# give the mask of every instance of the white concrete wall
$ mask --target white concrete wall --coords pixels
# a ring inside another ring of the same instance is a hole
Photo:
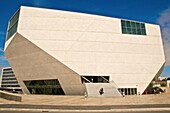
[[[24,83],[24,81],[39,80],[45,80],[58,79],[63,90],[66,95],[83,95],[85,91],[85,87],[83,83],[82,85],[81,78],[78,74],[71,70],[66,66],[56,59],[32,43],[21,35],[17,33],[5,51],[5,53],[10,64],[12,68],[15,73],[17,79],[24,93],[29,94],[29,92]]]
[[[122,96],[118,90],[117,91],[117,87],[113,86],[115,85],[111,83],[88,83],[84,84],[86,85],[87,92],[87,96],[90,97],[109,97],[118,96]],[[102,87],[103,88],[103,92],[104,92],[101,96],[99,92],[99,91]]]
[[[156,75],[165,62],[164,52],[162,44],[162,40],[159,25],[145,24],[147,36],[137,35],[130,35],[121,33],[121,19],[85,14],[64,11],[36,8],[25,7],[21,7],[21,13],[18,28],[18,32],[27,39],[49,54],[80,75],[84,75],[89,74],[97,75],[101,74],[110,75],[110,81],[113,80],[119,87],[126,88],[132,87],[133,88],[138,88],[138,91],[142,93]]]

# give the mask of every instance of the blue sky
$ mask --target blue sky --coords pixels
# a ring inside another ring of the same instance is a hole
[[[36,7],[49,8],[54,9],[71,11],[80,12],[99,15],[114,17],[121,18],[138,21],[146,22],[155,24],[159,24],[161,27],[164,45],[166,56],[166,61],[167,59],[166,65],[162,74],[162,76],[169,76],[170,78],[170,0],[0,0],[0,69],[5,66],[9,66],[8,62],[3,52],[5,38],[6,36],[6,31],[9,19],[20,6],[29,6]]]

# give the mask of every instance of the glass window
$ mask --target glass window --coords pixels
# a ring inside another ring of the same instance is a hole
[[[136,27],[136,23],[135,22],[131,22],[132,27],[135,28]]]
[[[141,29],[141,33],[142,35],[146,35],[146,30],[145,29]]]
[[[109,83],[109,76],[82,76],[82,83],[85,83],[83,82],[88,83]]]
[[[26,86],[31,94],[41,94],[56,95],[65,95],[65,94],[61,86],[60,85],[59,81],[56,79],[52,79],[54,80],[40,80],[24,81],[24,82]]]
[[[144,29],[145,29],[145,24],[141,24],[141,28]]]
[[[118,90],[123,96],[123,92],[125,95],[137,95],[137,88],[118,88]]]
[[[122,28],[122,32],[124,33],[128,32],[126,30],[126,28]]]
[[[131,28],[127,28],[127,33],[130,34],[131,34]]]
[[[19,12],[18,10],[10,20],[9,29],[18,21],[19,16]]]
[[[130,21],[126,21],[126,23],[127,27],[131,27]]]
[[[132,34],[136,34],[137,32],[136,28],[132,28]]]
[[[140,23],[136,23],[137,30],[138,29],[140,29]]]
[[[18,22],[20,10],[18,10],[11,19],[10,19],[8,28],[7,33],[6,42],[17,30]]]
[[[140,35],[141,34],[141,30],[139,29],[137,29],[137,34]]]
[[[124,20],[123,20],[121,20],[122,26],[124,26],[125,28],[126,24]]]
[[[146,33],[145,24],[143,23],[135,22],[131,21],[121,20],[122,32],[124,34],[131,34],[142,35],[146,35]]]
[[[18,22],[14,24],[8,31],[7,39],[5,40],[8,40],[17,30]]]

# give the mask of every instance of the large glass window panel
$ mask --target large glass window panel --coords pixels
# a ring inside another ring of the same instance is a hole
[[[136,23],[137,30],[138,29],[140,29],[140,23]]]
[[[136,34],[137,32],[136,28],[132,28],[132,34]]]
[[[127,27],[131,27],[130,21],[126,21],[126,23]]]
[[[141,33],[142,35],[146,35],[146,30],[145,29],[141,29]]]
[[[126,31],[127,33],[126,28],[122,28],[122,33],[126,33]]]
[[[8,32],[7,39],[5,40],[8,40],[17,30],[18,22],[16,23],[10,28]]]
[[[7,32],[6,41],[17,31],[18,22],[20,10],[18,10],[11,19],[10,19],[8,28]]]
[[[9,29],[18,21],[19,15],[19,11],[21,10],[18,10],[10,20]]]
[[[125,27],[126,25],[125,21],[123,20],[121,20],[121,23],[122,27]]]
[[[145,24],[143,23],[135,22],[131,21],[121,20],[122,28],[122,32],[123,34],[127,34],[142,35],[146,35],[146,33]]]
[[[136,27],[136,23],[135,22],[131,22],[132,27],[135,28]]]
[[[137,34],[140,35],[141,33],[141,29],[137,29]]]
[[[145,29],[145,24],[141,24],[141,28],[144,29]]]
[[[131,31],[131,28],[127,28],[127,33],[129,34],[133,33]]]
[[[58,80],[56,79],[52,79],[54,80],[40,80],[24,81],[24,82],[26,86],[31,94],[40,94],[55,95],[64,95],[64,91],[62,89]]]

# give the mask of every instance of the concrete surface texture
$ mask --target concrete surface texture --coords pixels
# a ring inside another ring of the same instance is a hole
[[[64,105],[81,106],[85,106],[83,105],[92,106],[109,105],[134,105],[151,104],[170,104],[170,94],[166,93],[168,94],[147,95],[138,95],[130,96],[120,97],[104,98],[106,97],[100,98],[86,98],[82,96],[61,96],[43,95],[22,95],[23,99],[23,101],[21,102],[10,101],[0,98],[0,103],[7,104],[23,104],[40,105]]]
[[[17,101],[21,102],[22,100],[22,95],[15,94],[13,93],[9,93],[5,91],[1,91],[0,89],[0,98],[3,98],[9,100]]]
[[[99,83],[86,83],[86,88],[88,97],[101,97],[100,92],[99,94],[99,89],[103,88],[103,92],[102,97],[109,97],[109,96],[114,94],[114,96],[122,96],[118,90],[117,91],[117,87],[112,83],[107,84],[109,83],[101,83],[103,84]]]

